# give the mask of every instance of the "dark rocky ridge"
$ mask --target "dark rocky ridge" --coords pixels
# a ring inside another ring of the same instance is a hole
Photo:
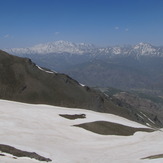
[[[144,128],[137,128],[121,125],[123,124],[119,124],[105,121],[97,121],[93,122],[86,123],[75,125],[73,126],[80,127],[87,130],[98,134],[105,135],[111,135],[128,136],[133,135],[134,133],[139,131],[144,132],[152,132],[155,130]]]
[[[34,152],[29,152],[18,149],[8,145],[2,144],[0,144],[0,151],[6,153],[14,155],[12,156],[22,157],[26,157],[33,158],[40,161],[44,161],[48,162],[52,161],[51,159],[43,157],[44,156],[41,156]],[[5,154],[1,154],[1,156],[5,156]],[[15,158],[16,160],[16,157]]]
[[[76,81],[64,74],[55,73],[49,73],[43,70],[39,69],[37,65],[36,65],[29,59],[25,58],[21,58],[10,55],[4,51],[0,51],[0,98],[3,99],[16,101],[28,103],[41,104],[48,104],[52,105],[70,107],[87,109],[102,112],[115,114],[144,124],[147,122],[139,120],[136,115],[139,111],[138,109],[134,109],[120,106],[114,101],[113,101],[108,97],[102,93],[86,86],[82,86]],[[158,124],[156,126],[161,128],[162,124]]]
[[[63,117],[70,120],[81,119],[86,118],[86,115],[84,114],[72,114],[74,115],[66,114],[59,114],[59,116]]]
[[[163,154],[156,154],[158,155],[152,155],[141,159],[156,159],[163,158]]]

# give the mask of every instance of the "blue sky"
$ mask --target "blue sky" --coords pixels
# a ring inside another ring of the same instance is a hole
[[[27,47],[40,43],[50,42],[60,40],[75,42],[84,42],[104,46],[109,45],[136,44],[140,42],[147,42],[156,45],[163,45],[163,0],[0,0],[0,48]]]

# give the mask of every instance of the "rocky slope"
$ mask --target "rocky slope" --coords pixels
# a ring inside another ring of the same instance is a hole
[[[140,98],[140,97],[134,94],[129,93],[125,92],[121,92],[116,94],[112,97],[115,97],[115,99],[119,100],[122,106],[127,107],[125,106],[135,109],[139,108],[139,112],[140,111],[137,115],[137,117],[143,121],[144,121],[145,118],[147,121],[151,121],[153,123],[163,123],[163,106],[161,104],[150,101],[152,100],[146,99]],[[150,120],[153,119],[152,121]],[[158,118],[159,116],[159,120]]]
[[[35,64],[29,59],[20,58],[18,57],[12,56],[0,50],[0,82],[1,86],[0,91],[0,98],[25,102],[38,103],[45,103],[49,104],[67,106],[74,107],[78,107],[82,108],[82,107],[95,109],[95,108],[100,110],[105,108],[105,99],[98,93],[88,87],[83,86],[68,76],[63,74],[59,74],[52,71],[43,69]]]

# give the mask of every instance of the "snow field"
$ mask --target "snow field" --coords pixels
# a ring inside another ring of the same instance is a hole
[[[12,145],[13,147],[31,152],[35,152],[42,156],[52,159],[52,163],[109,163],[107,162],[116,163],[147,163],[159,163],[163,162],[163,159],[144,160],[140,159],[152,155],[163,153],[163,140],[162,142],[163,134],[162,130],[150,133],[140,132],[135,133],[133,136],[119,136],[109,135],[107,136],[99,135],[77,127],[73,127],[73,125],[100,120],[105,121],[113,122],[133,127],[147,127],[137,123],[115,115],[95,112],[86,110],[43,105],[34,105],[15,102],[0,100],[0,144]],[[14,159],[9,155],[5,156],[0,156],[0,162],[11,163],[11,162],[15,163],[19,162],[24,163],[34,163],[39,161],[27,158],[20,158]],[[59,116],[59,114],[85,114],[87,118],[83,119],[70,120]]]

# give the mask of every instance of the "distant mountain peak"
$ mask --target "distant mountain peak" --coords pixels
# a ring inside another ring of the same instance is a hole
[[[157,55],[158,53],[158,49],[150,44],[148,43],[144,43],[142,42],[138,44],[133,47],[133,51],[138,55]]]
[[[143,45],[141,46],[148,45],[152,45],[149,43],[145,42],[141,42],[139,43],[137,44],[139,45]]]
[[[136,49],[137,48],[148,47],[149,48],[154,47],[152,45],[148,43],[141,42],[137,44],[133,47]]]

